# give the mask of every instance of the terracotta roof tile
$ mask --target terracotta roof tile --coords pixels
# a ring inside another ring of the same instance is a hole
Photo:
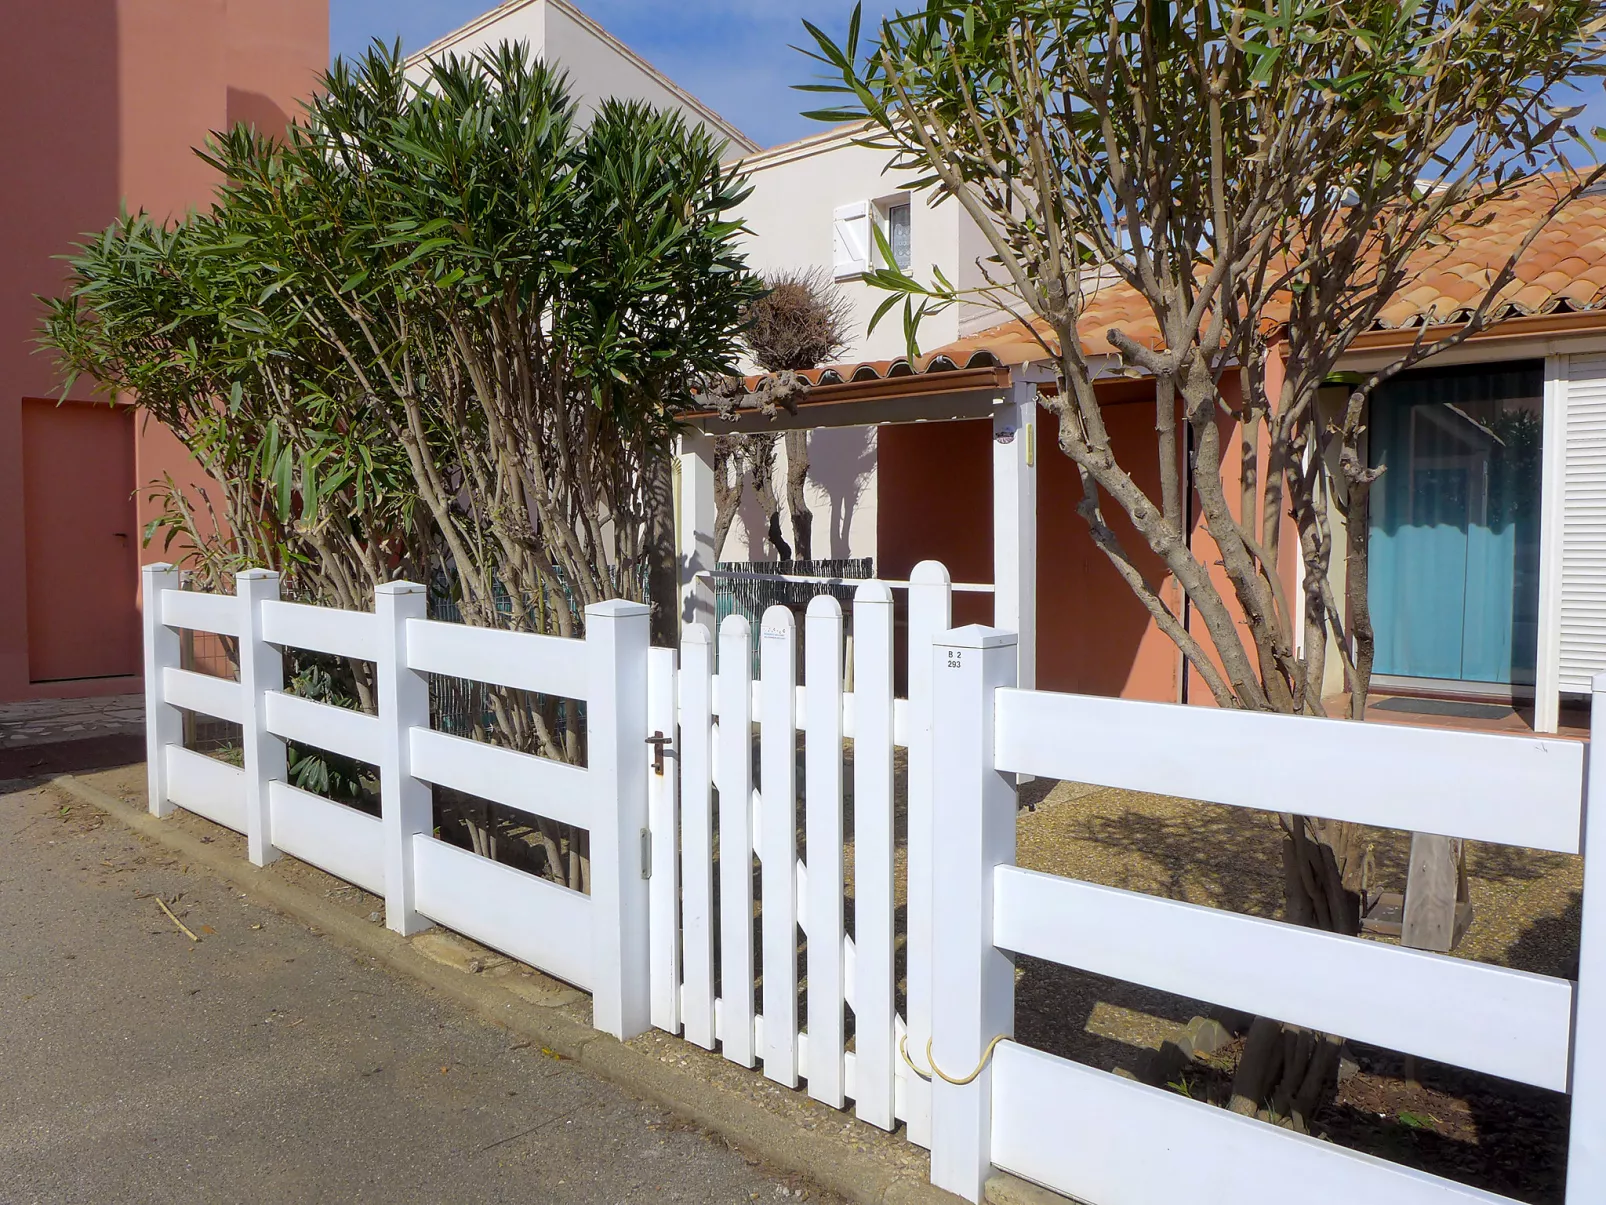
[[[1381,309],[1376,326],[1388,329],[1452,321],[1475,305],[1495,275],[1520,246],[1523,238],[1554,200],[1554,183],[1541,180],[1503,200],[1495,213],[1480,222],[1447,228],[1445,240],[1420,252],[1410,281]],[[1541,315],[1561,309],[1589,310],[1606,308],[1606,193],[1581,195],[1536,238],[1517,263],[1515,279],[1503,289],[1498,301],[1507,315]],[[1160,332],[1140,295],[1122,283],[1099,288],[1085,305],[1080,329],[1085,353],[1096,355],[1113,352],[1106,333],[1117,326],[1137,341],[1157,347]],[[1021,362],[1001,350],[1032,347],[1019,320],[988,329],[938,349],[941,354],[962,355],[977,348],[999,349],[1002,362]]]

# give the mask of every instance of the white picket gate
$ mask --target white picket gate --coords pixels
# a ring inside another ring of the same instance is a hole
[[[679,671],[680,915],[676,924],[674,888],[653,893],[655,948],[668,975],[678,926],[682,967],[678,1000],[656,980],[654,1022],[748,1067],[761,1062],[765,1076],[789,1087],[806,1078],[809,1096],[840,1109],[849,1098],[859,1119],[889,1130],[904,1119],[911,1139],[926,1142],[928,1092],[898,1053],[906,1033],[922,1044],[929,1032],[930,894],[929,779],[914,768],[926,764],[931,718],[925,658],[910,658],[909,700],[894,699],[894,605],[889,585],[875,580],[860,586],[853,601],[852,692],[845,690],[843,613],[833,596],[814,597],[802,624],[803,685],[799,685],[797,621],[787,607],[771,607],[759,621],[759,679],[752,679],[750,623],[732,615],[721,625],[717,675],[711,635],[699,624],[687,628]],[[907,1021],[896,1011],[895,834],[894,750],[908,748],[906,931]],[[930,561],[917,567],[909,584],[909,647],[925,648],[950,622],[951,592],[946,569]],[[853,937],[846,932],[843,847],[853,846]],[[798,930],[806,935],[807,1016],[798,1016]],[[845,828],[845,739],[852,739],[852,827]],[[803,781],[796,777],[796,741],[804,733]],[[753,782],[752,729],[758,728],[758,787]],[[798,806],[803,807],[804,857],[797,851]],[[675,805],[667,801],[655,814],[672,825]],[[759,905],[761,943],[755,951],[754,906]],[[759,898],[754,901],[752,865],[759,864]],[[846,1036],[848,1011],[854,1026],[851,1051]]]
[[[1606,825],[1586,825],[1586,801],[1606,785],[1606,763],[1577,742],[1298,718],[1015,690],[1014,635],[974,626],[945,633],[933,647],[936,874],[934,977],[932,1182],[975,1202],[993,1165],[1098,1205],[1284,1205],[1444,1205],[1508,1200],[1013,1043],[1014,952],[1573,1095],[1567,1205],[1606,1201]],[[1016,772],[1585,856],[1580,976],[1578,983],[1026,871],[1015,867]],[[1606,674],[1595,679],[1592,732],[1606,732]]]
[[[929,1092],[899,1055],[906,1033],[922,1043],[929,1033],[930,884],[929,777],[916,769],[927,764],[931,720],[926,659],[910,658],[909,699],[894,699],[894,605],[888,584],[873,580],[859,586],[853,603],[852,690],[847,691],[841,604],[827,594],[812,599],[804,619],[801,645],[804,685],[799,685],[797,620],[786,607],[771,607],[758,624],[760,676],[752,678],[752,630],[744,616],[727,617],[718,636],[718,674],[713,636],[699,624],[688,627],[681,651],[676,712],[669,710],[669,656],[654,649],[652,728],[665,733],[678,721],[678,801],[673,775],[654,775],[654,1024],[749,1068],[761,1062],[765,1076],[790,1087],[805,1079],[810,1096],[840,1109],[851,1098],[858,1118],[887,1130],[906,1120],[910,1138],[925,1144]],[[908,647],[923,648],[950,624],[951,585],[941,564],[918,565],[908,585]],[[896,1010],[895,805],[894,748],[908,748],[905,938],[907,1019]],[[806,935],[807,1016],[798,1016],[798,931]],[[853,845],[852,937],[846,932],[844,848]],[[844,742],[852,739],[852,825],[846,827]],[[672,864],[660,836],[679,832],[679,882],[664,874]],[[796,773],[797,733],[805,736],[802,780]],[[803,808],[804,857],[797,851],[798,806]],[[758,730],[758,786],[754,785],[752,732]],[[753,892],[753,859],[759,866],[759,896]],[[761,933],[756,944],[753,921],[757,905]]]

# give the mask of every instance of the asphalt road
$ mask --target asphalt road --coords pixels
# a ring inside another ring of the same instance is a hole
[[[13,785],[0,787],[0,1202],[136,1202],[533,1202],[572,1205],[633,1202],[728,1202],[797,1200],[803,1193],[575,1066],[551,1057],[345,951],[80,804]],[[200,940],[192,942],[159,907],[160,898]]]

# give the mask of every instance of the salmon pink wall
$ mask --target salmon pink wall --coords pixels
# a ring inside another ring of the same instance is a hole
[[[36,354],[34,340],[42,312],[34,296],[60,293],[65,268],[55,257],[117,217],[121,205],[171,218],[208,203],[217,178],[190,151],[235,118],[278,123],[309,93],[328,56],[327,0],[74,0],[70,3],[9,5],[0,50],[0,110],[12,116],[0,126],[0,158],[8,183],[0,193],[0,559],[8,577],[0,593],[0,701],[63,694],[110,693],[138,689],[137,677],[36,686],[29,681],[21,430],[22,398],[60,396],[60,383],[48,355]],[[136,483],[168,474],[193,485],[201,475],[169,433],[148,430],[135,438]],[[91,398],[88,383],[79,383],[72,396]],[[149,506],[140,502],[140,522],[150,518]],[[160,559],[160,550],[147,550],[145,559]]]
[[[1195,670],[1184,684],[1182,658],[1092,539],[1080,513],[1081,489],[1072,461],[1058,449],[1054,416],[1040,409],[1038,449],[1038,686],[1044,689],[1157,701],[1215,705],[1211,694]],[[956,580],[991,582],[991,467],[988,423],[964,422],[883,427],[878,434],[878,574],[902,578],[922,558],[942,559]],[[1118,458],[1151,499],[1161,495],[1152,385],[1120,382],[1101,388],[1104,418]],[[1145,577],[1174,611],[1181,611],[1181,591],[1158,557],[1151,553],[1117,506],[1107,503],[1102,514]],[[1196,554],[1210,566],[1213,580],[1235,616],[1242,615],[1194,499],[1191,541]],[[1283,517],[1281,575],[1286,598],[1293,601],[1297,575],[1297,550],[1292,522]],[[1240,454],[1235,427],[1221,424],[1229,502],[1237,509]],[[991,621],[986,596],[956,596],[955,623]],[[1213,652],[1207,632],[1195,614],[1188,627]],[[1268,379],[1274,397],[1281,388],[1280,360]]]
[[[1145,610],[1094,544],[1076,510],[1081,495],[1073,464],[1056,446],[1052,416],[1040,410],[1038,466],[1038,686],[1047,689],[1166,701],[1178,698],[1176,648],[1152,624]],[[956,581],[992,582],[990,423],[982,421],[889,426],[878,432],[878,494],[877,573],[903,579],[920,559],[941,559]],[[1154,460],[1152,407],[1113,403],[1105,413],[1119,455],[1129,457],[1144,488],[1158,491],[1158,469]],[[955,623],[991,622],[991,604],[987,595],[955,595]],[[1131,538],[1126,541],[1145,572],[1171,590],[1158,562]],[[1130,536],[1123,517],[1107,515],[1112,526]]]

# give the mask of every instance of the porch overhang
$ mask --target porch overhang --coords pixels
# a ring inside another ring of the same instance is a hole
[[[835,367],[810,373],[808,388],[782,404],[766,405],[764,377],[751,378],[727,408],[707,408],[680,416],[684,426],[679,453],[678,533],[683,623],[702,623],[712,631],[715,614],[713,582],[719,551],[715,546],[715,437],[730,434],[777,434],[790,431],[989,419],[992,426],[994,624],[1019,633],[1018,685],[1029,688],[1035,684],[1036,568],[1036,408],[1042,372],[1028,362],[1008,364],[991,351],[980,348],[960,362],[940,354],[917,361],[902,360]],[[943,549],[933,547],[932,559],[942,559]]]

